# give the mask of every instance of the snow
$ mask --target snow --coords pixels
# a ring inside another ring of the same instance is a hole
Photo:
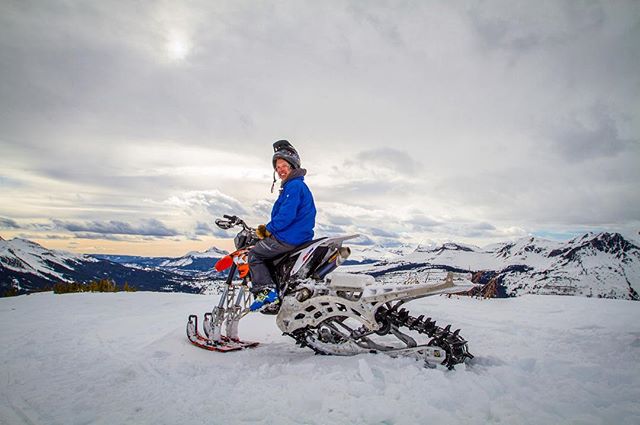
[[[415,249],[408,245],[403,245],[393,248],[384,247],[380,245],[368,246],[350,245],[351,253],[347,260],[358,262],[371,262],[385,260],[395,260],[413,251]]]
[[[187,266],[193,263],[193,258],[188,256],[187,256],[174,260],[169,260],[165,261],[160,264],[161,267],[182,267]]]
[[[204,313],[216,303],[215,296],[139,292],[135,293],[54,295],[50,292],[0,299],[0,371],[0,424],[230,424],[234,423],[303,424],[349,423],[360,424],[466,423],[541,424],[564,423],[587,424],[640,424],[640,304],[630,301],[572,297],[528,295],[516,298],[483,300],[461,297],[430,297],[407,304],[413,315],[428,314],[442,323],[460,327],[475,358],[473,363],[450,372],[440,369],[426,369],[414,360],[370,354],[348,357],[315,356],[310,349],[301,349],[278,331],[273,317],[252,313],[239,324],[242,337],[263,342],[258,348],[234,353],[213,353],[191,346],[184,335],[188,313]]]

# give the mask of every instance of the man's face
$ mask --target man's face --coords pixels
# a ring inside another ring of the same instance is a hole
[[[285,180],[287,178],[291,171],[291,167],[289,163],[285,160],[278,158],[276,161],[276,171],[281,180]]]

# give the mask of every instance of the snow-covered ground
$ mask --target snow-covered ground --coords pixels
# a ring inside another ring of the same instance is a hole
[[[285,424],[487,424],[640,424],[640,304],[632,301],[530,295],[517,298],[487,300],[434,297],[408,303],[412,314],[429,314],[443,324],[452,323],[469,341],[470,351],[477,356],[472,364],[449,371],[423,368],[419,361],[369,354],[346,358],[313,355],[311,350],[298,348],[290,338],[281,336],[272,317],[254,314],[241,321],[241,336],[263,342],[258,348],[236,353],[213,353],[193,347],[184,336],[188,313],[202,313],[212,307],[216,296],[140,292],[136,293],[54,295],[49,292],[0,300],[0,424],[225,424],[248,423]]]

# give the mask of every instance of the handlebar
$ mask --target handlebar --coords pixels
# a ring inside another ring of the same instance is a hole
[[[245,230],[252,231],[253,229],[246,224],[243,220],[236,216],[223,215],[224,219],[216,219],[215,221],[216,225],[222,229],[226,230],[231,228],[235,226],[241,226]]]

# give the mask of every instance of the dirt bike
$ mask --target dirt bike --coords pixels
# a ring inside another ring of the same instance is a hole
[[[429,296],[465,292],[473,288],[472,284],[456,285],[450,272],[443,282],[429,283],[406,282],[393,285],[377,283],[373,277],[362,274],[333,272],[349,257],[351,250],[342,243],[359,235],[327,237],[312,240],[272,260],[270,266],[279,297],[278,310],[270,312],[276,315],[277,325],[284,334],[291,337],[302,347],[308,347],[318,354],[331,355],[350,355],[381,352],[393,356],[410,356],[425,361],[425,366],[434,367],[439,364],[449,369],[474,357],[468,352],[467,342],[459,334],[460,329],[451,332],[451,325],[442,328],[432,319],[423,315],[414,318],[402,306],[408,301]],[[190,314],[187,325],[187,336],[194,345],[212,351],[234,351],[257,346],[258,342],[240,340],[238,329],[239,321],[249,313],[249,306],[253,300],[247,256],[249,251],[259,240],[254,229],[236,216],[225,215],[223,219],[216,219],[216,225],[222,229],[241,228],[234,240],[236,251],[219,260],[215,266],[218,271],[229,270],[218,305],[204,315],[203,335],[198,332],[198,317]]]

